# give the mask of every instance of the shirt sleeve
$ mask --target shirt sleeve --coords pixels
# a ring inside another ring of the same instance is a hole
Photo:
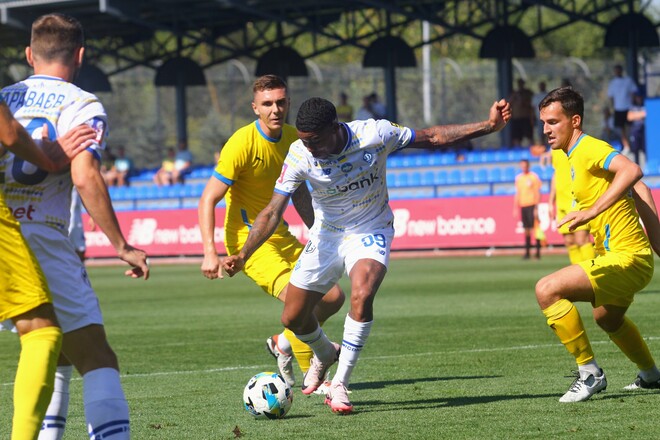
[[[237,140],[233,135],[222,148],[219,159],[213,174],[216,178],[231,186],[239,177],[247,162],[248,146]]]
[[[397,124],[387,120],[382,119],[376,121],[378,133],[389,154],[402,149],[409,145],[414,140],[415,136],[414,130]]]
[[[289,196],[293,194],[302,183],[306,180],[308,167],[306,165],[306,157],[300,148],[302,144],[297,140],[291,147],[284,161],[281,173],[276,182],[274,192]]]

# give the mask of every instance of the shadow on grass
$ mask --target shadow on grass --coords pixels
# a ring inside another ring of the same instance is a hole
[[[478,380],[500,378],[504,376],[499,376],[491,375],[487,376],[483,375],[477,376],[457,376],[439,377],[419,378],[397,379],[397,380],[373,382],[361,383],[352,383],[350,386],[351,390],[379,389],[394,385],[407,385],[421,383],[460,380]]]

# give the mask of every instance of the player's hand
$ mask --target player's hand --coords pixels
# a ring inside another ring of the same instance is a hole
[[[142,250],[133,247],[133,246],[126,244],[123,250],[118,254],[119,258],[129,264],[132,268],[125,271],[125,275],[134,278],[144,278],[146,281],[149,277],[149,271],[150,271],[148,259],[146,253]]]
[[[227,257],[223,259],[222,264],[222,269],[224,269],[231,278],[237,273],[243,270],[245,263],[244,259],[237,255],[233,255]]]
[[[583,211],[576,211],[570,212],[557,223],[557,229],[558,229],[565,224],[568,224],[569,231],[573,232],[578,227],[586,224],[593,219],[593,215],[587,210]]]
[[[489,117],[489,121],[493,131],[498,131],[502,129],[511,118],[512,114],[510,105],[505,99],[501,99],[501,100],[494,102],[490,109]]]
[[[221,264],[221,260],[219,256],[215,253],[209,255],[205,255],[201,267],[201,271],[204,277],[212,280],[218,278],[222,279],[224,278],[222,269]]]
[[[96,133],[94,129],[85,124],[75,127],[59,138],[55,142],[48,140],[48,129],[45,123],[42,130],[42,148],[45,154],[50,158],[53,163],[53,169],[48,171],[54,172],[62,170],[70,163],[71,159],[91,145],[96,137]]]

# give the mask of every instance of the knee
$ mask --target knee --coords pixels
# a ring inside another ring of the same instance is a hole
[[[613,333],[620,329],[623,323],[623,317],[613,317],[609,315],[605,314],[603,315],[594,317],[597,324],[601,329],[608,333]]]
[[[556,297],[553,287],[554,284],[551,277],[547,276],[538,281],[535,287],[535,292],[537,301],[541,309],[545,309],[560,299]]]

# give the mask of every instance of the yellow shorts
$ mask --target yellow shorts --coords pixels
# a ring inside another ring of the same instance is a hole
[[[267,293],[273,297],[278,298],[280,294],[289,281],[290,275],[303,249],[303,245],[292,235],[288,235],[283,237],[272,237],[259,248],[248,260],[244,269],[245,274],[249,277]],[[237,254],[242,245],[236,246],[226,245],[229,255]]]
[[[572,233],[576,231],[590,231],[588,223],[584,225],[579,226],[573,231],[569,231],[569,224],[567,223],[558,228],[558,232],[563,235]],[[557,211],[556,218],[557,223],[567,215],[571,211],[566,209],[557,207]]]
[[[21,233],[20,226],[5,206],[0,206],[0,321],[20,315],[43,304],[52,302],[46,279],[33,253]]]
[[[585,271],[588,276],[594,291],[595,297],[594,307],[599,307],[606,304],[624,307],[628,307],[634,301],[634,294],[644,288],[652,278],[654,270],[654,258],[650,248],[648,253],[639,253],[635,254],[608,252],[604,255],[600,255],[592,260],[588,260],[578,263]]]

